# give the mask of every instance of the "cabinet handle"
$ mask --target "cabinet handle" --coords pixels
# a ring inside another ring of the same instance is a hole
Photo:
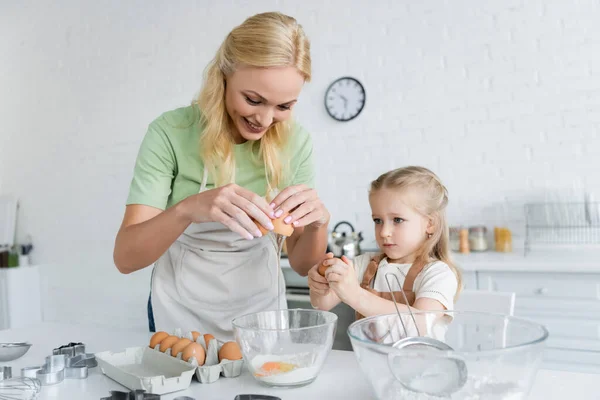
[[[536,294],[541,295],[546,295],[548,293],[548,289],[546,288],[540,288],[536,290]]]

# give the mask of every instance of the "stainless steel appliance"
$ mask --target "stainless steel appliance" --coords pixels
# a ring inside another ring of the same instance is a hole
[[[303,277],[296,273],[292,268],[286,267],[282,268],[286,284],[286,297],[289,309],[297,308],[312,309],[310,302],[309,290],[307,277]],[[338,316],[338,321],[336,333],[333,345],[333,349],[340,350],[347,350],[352,351],[352,347],[347,332],[349,325],[355,321],[355,311],[344,303],[341,303],[330,311],[334,313]],[[289,264],[286,259],[282,259],[282,264]]]
[[[348,258],[351,259],[361,254],[360,242],[364,240],[361,232],[356,232],[352,224],[346,221],[341,221],[335,225],[330,235],[328,246],[328,251],[332,251],[335,257],[340,257],[344,255]],[[350,228],[350,232],[342,231],[338,231],[339,228],[344,225]]]

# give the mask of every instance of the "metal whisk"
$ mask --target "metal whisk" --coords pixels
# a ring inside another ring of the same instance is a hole
[[[9,378],[11,379],[0,380],[0,400],[32,400],[36,398],[41,389],[41,383],[38,379],[22,377]]]
[[[388,360],[391,372],[398,381],[406,388],[413,391],[438,396],[447,396],[459,390],[465,385],[468,374],[466,365],[464,361],[452,356],[430,358],[418,355],[410,358],[406,355],[396,353],[389,355]],[[385,279],[393,300],[398,317],[405,333],[405,337],[393,343],[393,347],[400,350],[412,347],[427,350],[454,351],[452,347],[439,340],[421,336],[420,330],[398,277],[392,273],[386,273]],[[408,311],[413,322],[418,336],[410,336],[398,307],[388,275],[395,278],[407,306]]]

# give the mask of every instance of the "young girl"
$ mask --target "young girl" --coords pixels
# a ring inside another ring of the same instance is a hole
[[[391,276],[389,278],[400,312],[407,311],[407,307],[418,310],[443,311],[453,309],[455,298],[461,286],[461,273],[451,262],[445,209],[448,202],[447,190],[435,174],[424,167],[406,167],[387,172],[371,183],[369,198],[378,246],[382,253],[367,253],[356,257],[353,262],[344,257],[337,259],[330,252],[322,262],[312,267],[308,275],[311,303],[315,309],[330,310],[342,301],[357,311],[357,319],[374,315],[396,313],[385,275],[389,273],[396,275],[399,281]],[[322,276],[319,272],[320,265],[327,268]],[[405,302],[400,290],[404,290],[409,304]],[[398,281],[403,286],[398,289]]]

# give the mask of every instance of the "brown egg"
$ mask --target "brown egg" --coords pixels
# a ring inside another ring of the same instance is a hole
[[[318,269],[318,273],[323,276],[325,276],[325,273],[328,268],[332,266],[324,264],[324,262],[335,258],[334,256],[333,258],[333,253],[327,253],[326,257],[319,266]]]
[[[288,237],[292,235],[294,231],[293,225],[284,223],[284,219],[289,215],[287,213],[272,221],[274,227],[273,231],[278,234]],[[259,229],[263,235],[268,234],[269,230],[265,228],[257,221],[253,220],[257,225]]]
[[[152,335],[149,345],[150,348],[154,348],[157,344],[160,344],[162,340],[163,340],[170,335],[166,332],[160,331]]]
[[[242,355],[241,350],[237,342],[230,341],[223,344],[223,345],[219,351],[218,354],[219,361],[225,360],[237,360],[242,359]]]
[[[326,264],[321,263],[318,268],[318,273],[322,276],[324,277],[325,275],[326,270],[331,266],[327,265],[324,265]]]
[[[174,358],[175,357],[189,344],[193,342],[189,339],[185,338],[182,338],[174,344],[171,349],[171,354]]]
[[[199,335],[200,337],[200,333],[196,331],[192,331],[191,333],[192,335],[193,341],[196,341],[198,337]]]
[[[213,335],[209,334],[204,334],[204,337],[203,335],[206,345],[207,350],[209,345],[210,340],[211,340],[215,339]]]
[[[204,365],[205,359],[206,354],[204,349],[199,343],[191,342],[183,349],[182,359],[187,362],[193,357],[197,360],[199,366]]]
[[[180,338],[172,335],[173,336],[169,336],[161,341],[160,344],[160,349],[158,349],[162,352],[165,352],[181,339]]]

